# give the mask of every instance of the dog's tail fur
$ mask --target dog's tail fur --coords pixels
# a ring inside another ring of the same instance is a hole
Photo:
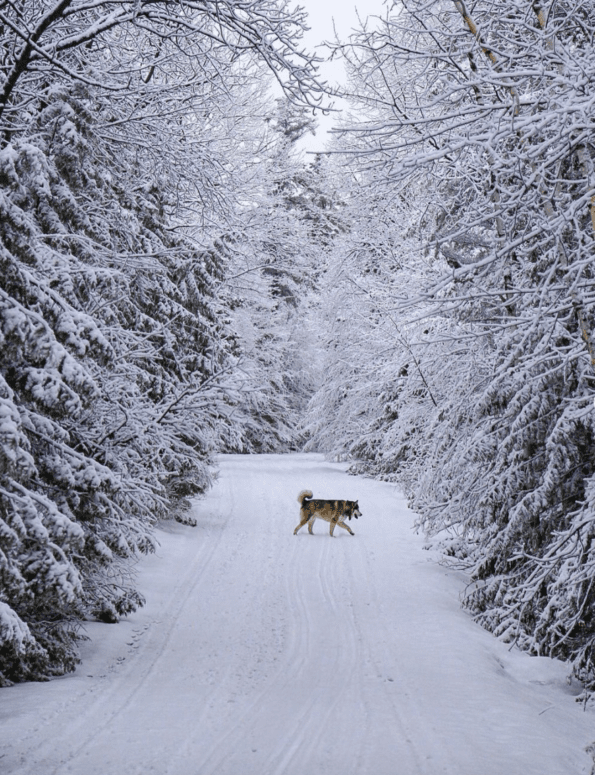
[[[313,495],[312,491],[306,490],[302,490],[299,495],[297,499],[300,504],[301,507],[303,507],[303,503],[305,499],[308,499],[313,497]]]

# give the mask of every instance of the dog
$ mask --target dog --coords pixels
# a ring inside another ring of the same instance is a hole
[[[338,525],[348,531],[352,536],[354,533],[341,517],[352,518],[362,516],[357,501],[312,499],[313,493],[307,489],[299,493],[297,500],[300,504],[300,522],[294,531],[294,536],[307,522],[309,534],[313,534],[313,525],[316,519],[322,519],[330,523],[330,536],[333,536],[335,526]]]

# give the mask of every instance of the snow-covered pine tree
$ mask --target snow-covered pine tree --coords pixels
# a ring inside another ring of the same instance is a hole
[[[210,479],[208,467],[218,410],[210,391],[214,378],[227,367],[222,343],[225,339],[212,288],[222,271],[214,255],[199,251],[183,237],[172,237],[163,218],[159,190],[138,179],[125,154],[118,155],[119,166],[105,167],[95,140],[88,95],[53,90],[39,116],[39,131],[28,140],[15,139],[2,150],[3,216],[3,374],[16,436],[31,458],[17,479],[11,477],[3,484],[11,551],[7,553],[21,583],[19,599],[4,589],[4,599],[33,630],[60,631],[59,624],[89,612],[112,621],[142,599],[128,583],[129,569],[120,562],[153,547],[149,525],[182,497],[204,490]],[[58,553],[64,566],[62,574],[42,568],[31,540],[37,530],[47,564]],[[22,502],[30,513],[31,528],[16,509],[23,484],[30,499]],[[37,523],[71,543],[51,542]],[[13,677],[28,677],[25,668],[20,673],[8,665]]]
[[[297,141],[314,126],[312,117],[304,109],[278,99],[276,113],[267,119],[267,130],[262,139],[266,155],[253,189],[250,204],[239,223],[231,259],[237,271],[227,279],[225,292],[232,308],[243,372],[250,387],[242,396],[238,410],[245,419],[245,431],[229,449],[247,451],[285,450],[297,445],[300,432],[300,418],[316,384],[318,340],[312,306],[324,265],[324,252],[341,227],[339,202],[320,160],[308,165],[296,147]]]
[[[0,8],[4,56],[0,68],[0,338],[0,444],[0,682],[36,678],[71,670],[76,660],[74,641],[79,622],[91,614],[111,622],[143,601],[130,576],[135,556],[154,547],[151,524],[182,499],[209,486],[209,456],[229,432],[229,395],[238,385],[225,382],[237,365],[228,313],[216,292],[224,278],[227,254],[224,241],[213,239],[235,202],[224,159],[211,150],[214,137],[229,145],[229,116],[219,113],[222,95],[233,100],[233,85],[242,86],[237,56],[262,57],[278,74],[285,71],[287,91],[308,101],[319,89],[308,57],[295,49],[304,15],[288,15],[279,27],[278,6],[266,0],[239,10],[234,3],[180,4],[123,2],[115,11],[109,2],[26,2]],[[196,154],[201,135],[210,138],[201,157]],[[249,38],[251,55],[241,42]]]

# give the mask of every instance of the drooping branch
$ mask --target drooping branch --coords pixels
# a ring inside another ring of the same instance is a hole
[[[35,18],[36,8],[25,3],[19,14],[15,15],[5,8],[0,9],[0,22],[14,37],[14,43],[5,50],[16,50],[13,61],[8,63],[0,94],[0,119],[11,105],[16,110],[19,83],[28,72],[43,80],[47,75],[47,69],[61,71],[71,79],[98,85],[99,81],[88,74],[89,44],[94,41],[107,42],[107,35],[116,28],[131,28],[163,40],[172,38],[209,39],[239,57],[253,54],[266,65],[292,100],[313,107],[319,107],[323,98],[329,91],[317,74],[318,57],[306,53],[299,43],[305,26],[305,15],[302,9],[291,10],[281,9],[275,0],[261,0],[239,3],[234,0],[180,0],[175,5],[162,0],[122,0],[116,4],[111,0],[58,0],[40,19]],[[106,89],[126,91],[130,86],[131,70],[108,74],[101,84]],[[158,48],[150,72],[154,72],[162,56]],[[139,71],[139,79],[147,84],[147,75]],[[73,66],[73,52],[79,52],[77,64]],[[44,62],[47,68],[39,70],[39,62]]]

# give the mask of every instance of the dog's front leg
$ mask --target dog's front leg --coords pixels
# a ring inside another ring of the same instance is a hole
[[[346,523],[342,520],[341,520],[336,523],[339,525],[339,526],[345,529],[346,529],[353,537],[354,533]]]

